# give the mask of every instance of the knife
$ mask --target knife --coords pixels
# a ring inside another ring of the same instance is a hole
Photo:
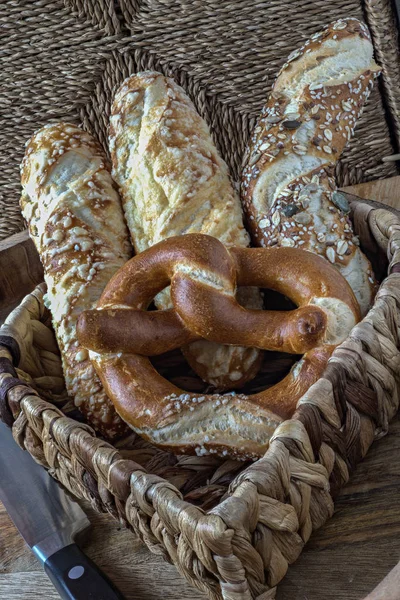
[[[74,542],[75,537],[90,526],[89,520],[79,505],[68,497],[59,484],[47,474],[44,468],[35,462],[28,452],[22,450],[13,439],[10,429],[0,422],[0,498],[13,522],[38,559],[43,563],[45,571],[63,600],[123,600],[122,595],[96,566],[78,547]]]
[[[395,0],[394,5],[397,18],[398,21],[398,25],[400,25],[400,0]]]

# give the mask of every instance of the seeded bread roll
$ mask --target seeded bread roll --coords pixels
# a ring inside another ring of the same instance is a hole
[[[244,227],[240,200],[230,183],[227,166],[217,153],[207,126],[183,90],[173,80],[155,72],[144,72],[129,77],[117,91],[111,113],[109,143],[113,166],[113,177],[119,186],[126,218],[134,246],[138,253],[169,237],[189,233],[204,233],[217,238],[227,246],[249,246],[249,237]],[[183,348],[184,355],[192,367],[203,379],[222,390],[241,386],[255,375],[260,365],[261,353],[258,349],[225,346],[211,342],[197,341]],[[247,308],[262,308],[259,290],[247,288],[240,291],[239,299]],[[168,290],[156,298],[157,307],[164,308],[171,306]]]
[[[371,265],[359,248],[348,216],[349,208],[344,196],[337,192],[333,178],[333,169],[353,131],[379,70],[373,59],[373,48],[367,27],[355,18],[335,22],[309,40],[289,57],[278,76],[269,99],[254,130],[246,157],[242,183],[242,198],[248,225],[256,245],[297,247],[320,254],[337,267],[351,285],[364,315],[367,311],[376,289]]]
[[[44,268],[47,287],[47,302],[52,314],[54,329],[61,353],[67,390],[89,422],[106,437],[112,439],[124,432],[127,428],[116,413],[99,380],[89,359],[87,350],[80,346],[76,336],[76,321],[81,312],[94,306],[112,275],[131,257],[131,250],[118,194],[114,188],[103,151],[99,145],[89,134],[70,124],[59,123],[45,126],[37,132],[28,143],[21,169],[23,191],[21,207]]]

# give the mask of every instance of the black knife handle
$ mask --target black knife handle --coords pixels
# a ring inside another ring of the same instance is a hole
[[[48,558],[44,564],[45,571],[63,600],[123,600],[123,596],[119,592],[108,579],[84,553],[79,548],[76,544],[71,544],[54,553]]]

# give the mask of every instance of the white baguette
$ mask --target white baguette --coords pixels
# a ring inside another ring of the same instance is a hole
[[[373,85],[373,80],[379,70],[373,59],[373,48],[367,28],[355,18],[335,22],[309,40],[298,50],[291,55],[278,76],[269,99],[255,128],[245,160],[242,185],[242,197],[248,225],[256,245],[267,246],[276,245],[298,247],[324,256],[338,268],[351,285],[364,315],[368,309],[376,288],[371,266],[359,248],[351,223],[347,215],[348,209],[344,197],[337,193],[333,178],[333,168],[351,135]]]
[[[218,154],[208,128],[181,87],[158,72],[144,72],[129,77],[117,91],[112,108],[110,123],[109,143],[113,166],[113,178],[118,183],[128,225],[136,251],[141,252],[164,239],[177,235],[196,232],[210,235],[217,238],[227,246],[248,246],[249,237],[244,227],[240,200],[230,183],[227,166]],[[186,346],[183,351],[189,363],[203,379],[221,389],[239,387],[254,376],[260,365],[261,352],[257,349],[225,346],[210,342],[199,341]],[[241,290],[240,299],[247,307],[262,308],[260,294],[255,288]],[[156,303],[159,308],[170,307],[169,292],[157,296]]]
[[[126,428],[108,399],[89,359],[87,350],[80,346],[76,337],[76,323],[78,315],[84,310],[93,307],[111,276],[130,258],[131,252],[128,235],[118,194],[114,188],[102,149],[92,136],[73,125],[65,123],[44,126],[29,141],[21,168],[23,192],[21,203],[23,213],[44,267],[47,290],[47,301],[52,314],[54,329],[61,353],[67,390],[90,423],[103,434],[110,438],[120,435]]]

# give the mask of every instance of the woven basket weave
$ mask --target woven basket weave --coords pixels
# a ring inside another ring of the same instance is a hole
[[[24,228],[18,204],[20,190],[19,169],[26,140],[40,127],[50,121],[61,119],[83,124],[104,142],[112,93],[115,86],[129,73],[138,69],[155,68],[175,76],[188,92],[200,112],[210,124],[216,142],[234,177],[238,177],[243,151],[255,119],[265,101],[277,71],[291,52],[325,24],[342,16],[366,17],[372,33],[377,58],[383,68],[383,74],[356,129],[356,136],[340,161],[337,170],[338,185],[348,185],[396,174],[396,166],[392,163],[381,164],[381,158],[399,151],[400,59],[397,34],[391,0],[263,0],[250,4],[244,0],[23,0],[4,0],[0,4],[0,65],[2,76],[0,90],[0,240]]]
[[[157,449],[133,434],[113,447],[95,436],[91,428],[82,422],[65,392],[59,355],[43,300],[43,285],[27,296],[0,331],[0,418],[13,427],[14,438],[76,496],[89,500],[96,510],[106,510],[135,531],[151,549],[173,562],[188,580],[211,597],[237,600],[274,598],[274,589],[313,531],[333,513],[333,497],[376,436],[383,435],[398,406],[400,278],[400,219],[395,213],[354,202],[353,219],[366,252],[389,256],[389,277],[383,282],[372,310],[334,354],[323,377],[302,400],[294,417],[277,428],[266,457],[250,465],[208,457],[176,457]],[[251,129],[277,71],[289,53],[324,24],[341,16],[366,17],[371,28],[377,57],[385,71],[356,130],[356,136],[337,167],[338,184],[345,185],[396,174],[394,163],[381,164],[381,157],[399,150],[400,61],[390,0],[323,0],[259,1],[250,8],[245,0],[56,0],[52,2],[8,0],[0,4],[0,23],[3,27],[0,61],[3,75],[0,91],[1,122],[0,139],[0,239],[24,228],[18,207],[19,167],[25,141],[38,127],[56,118],[82,123],[105,144],[110,103],[115,86],[138,69],[156,69],[174,77],[186,90],[209,125],[234,179],[240,174],[241,157]],[[162,369],[180,372],[175,356],[163,360]]]
[[[263,458],[249,465],[213,457],[176,457],[154,447],[133,434],[114,447],[98,438],[88,425],[78,422],[63,389],[61,364],[48,313],[43,304],[44,283],[37,287],[8,318],[0,331],[0,417],[12,427],[15,440],[76,496],[90,501],[96,510],[107,511],[136,532],[151,550],[172,561],[188,580],[211,597],[237,600],[273,598],[276,585],[299,554],[314,529],[319,527],[332,515],[334,494],[348,480],[350,471],[365,454],[374,439],[384,434],[399,405],[400,371],[400,221],[399,215],[361,202],[352,205],[354,223],[365,251],[389,258],[389,275],[381,285],[373,307],[363,321],[353,329],[348,339],[336,349],[322,377],[299,402],[295,416],[278,427]]]

